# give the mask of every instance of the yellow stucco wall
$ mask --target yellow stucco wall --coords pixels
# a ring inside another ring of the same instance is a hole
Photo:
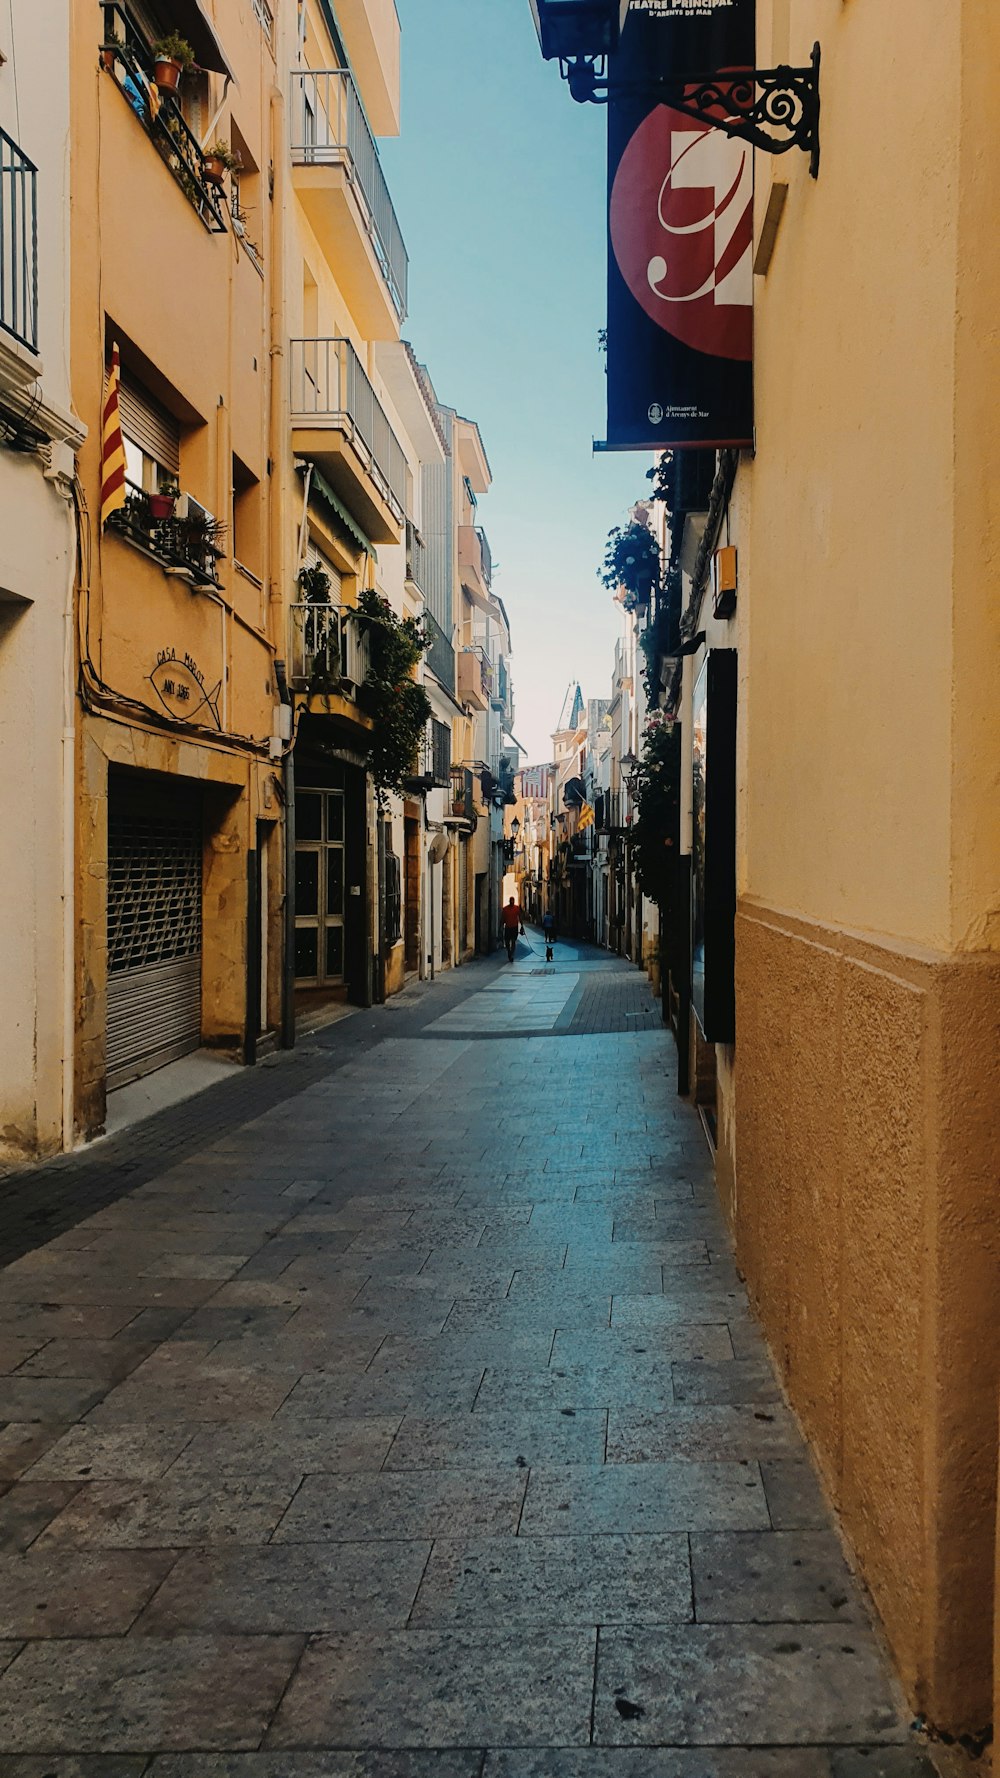
[[[1000,120],[992,97],[1000,67],[1000,14],[984,0],[911,0],[905,11],[870,0],[760,0],[760,58],[804,60],[814,39],[822,40],[823,166],[815,184],[798,156],[758,166],[758,226],[773,176],[791,185],[770,269],[756,284],[757,453],[741,461],[733,507],[740,548],[740,771],[736,1055],[720,1055],[720,1178],[748,1283],[884,1623],[913,1703],[947,1729],[979,1731],[990,1716],[1000,1263],[995,1196],[1000,1137],[1000,925],[998,519],[999,253],[994,212],[1000,181]]]

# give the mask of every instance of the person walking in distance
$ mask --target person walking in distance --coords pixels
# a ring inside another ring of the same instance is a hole
[[[547,962],[553,961],[553,946],[555,938],[555,915],[549,910],[543,915],[542,926],[546,949],[545,957]]]
[[[513,963],[516,945],[519,932],[523,935],[524,929],[521,910],[514,896],[511,896],[509,901],[502,911],[503,937],[507,952],[509,963]]]

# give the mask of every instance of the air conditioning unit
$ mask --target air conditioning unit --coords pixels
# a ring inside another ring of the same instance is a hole
[[[183,492],[176,499],[174,510],[174,517],[180,520],[192,519],[211,524],[214,520],[214,516],[189,493]]]

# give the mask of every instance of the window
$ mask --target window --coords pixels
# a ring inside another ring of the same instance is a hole
[[[451,725],[431,718],[431,775],[435,785],[447,787],[450,781],[451,761]]]
[[[237,562],[255,578],[261,578],[263,558],[261,489],[257,479],[239,457],[234,454],[232,461],[233,499],[233,550]]]
[[[397,855],[392,851],[387,849],[385,856],[385,939],[387,944],[392,945],[400,940],[402,926],[402,883],[400,861]]]
[[[120,410],[126,462],[126,475],[129,482],[148,493],[175,491],[179,485],[180,461],[180,423],[133,377],[123,370],[120,389]]]

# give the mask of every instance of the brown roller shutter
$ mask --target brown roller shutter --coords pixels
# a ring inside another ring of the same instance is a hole
[[[163,408],[143,386],[123,372],[120,391],[120,407],[123,433],[163,467],[174,475],[179,477],[180,463],[180,427],[176,419]]]

